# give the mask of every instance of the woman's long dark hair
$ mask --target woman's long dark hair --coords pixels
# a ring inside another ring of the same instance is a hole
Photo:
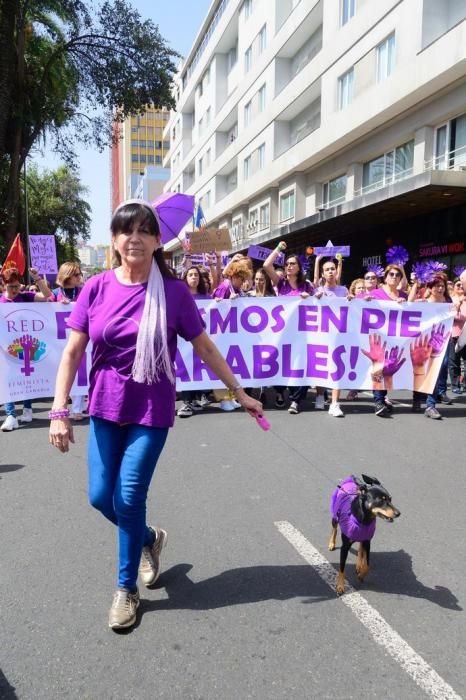
[[[195,270],[198,272],[199,280],[196,293],[204,295],[207,295],[208,293],[206,282],[203,276],[199,267],[194,265],[192,265],[183,273],[182,278],[189,287],[187,280],[187,276],[190,270]]]
[[[262,275],[265,279],[265,287],[264,296],[276,296],[272,283],[270,278],[263,267],[261,267],[257,269],[255,274],[260,273],[262,274]]]
[[[112,236],[116,236],[120,233],[130,233],[136,225],[147,226],[151,234],[155,236],[160,236],[160,228],[157,218],[151,208],[142,202],[140,203],[132,203],[126,204],[117,209],[111,220],[111,227]],[[154,258],[163,277],[168,278],[173,278],[174,274],[167,264],[164,257],[163,248],[159,248],[154,253]],[[114,248],[113,253],[112,268],[121,265],[121,256]]]
[[[298,274],[296,280],[298,287],[303,287],[306,283],[306,277],[303,268],[302,263],[298,256],[294,254],[289,254],[285,260],[285,273],[286,271],[286,264],[289,259],[292,258],[297,261],[298,269]]]

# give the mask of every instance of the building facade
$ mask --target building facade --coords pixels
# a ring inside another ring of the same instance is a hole
[[[214,1],[188,56],[180,67],[175,86],[177,105],[164,132],[171,149],[164,162],[172,172],[165,189],[195,194],[210,224],[229,227],[235,251],[246,251],[251,244],[271,247],[284,238],[292,251],[303,251],[307,246],[343,243],[352,245],[351,263],[356,273],[368,258],[383,261],[388,246],[401,242],[409,248],[414,260],[428,251],[451,266],[466,263],[466,3],[462,0],[231,0]],[[174,258],[181,253],[172,242]]]
[[[130,117],[122,123],[115,122],[113,126],[114,133],[118,140],[111,150],[111,184],[112,212],[123,200],[138,196],[135,192],[143,190],[150,196],[154,193],[154,197],[161,193],[168,179],[169,174],[163,167],[163,160],[169,149],[169,142],[165,140],[163,135],[165,127],[169,119],[168,109],[162,108],[149,107],[141,115]]]

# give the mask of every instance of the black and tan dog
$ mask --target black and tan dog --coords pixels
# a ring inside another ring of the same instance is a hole
[[[356,571],[360,581],[364,580],[369,571],[370,543],[374,535],[376,526],[376,518],[379,517],[386,521],[391,522],[400,515],[400,511],[392,505],[390,493],[381,485],[378,479],[361,474],[362,480],[355,476],[351,476],[341,482],[333,493],[331,499],[332,531],[328,546],[329,550],[333,551],[336,546],[337,527],[340,526],[342,541],[340,553],[340,568],[337,576],[336,591],[339,595],[344,594],[345,580],[344,570],[348,554],[352,543],[359,542],[356,567]]]

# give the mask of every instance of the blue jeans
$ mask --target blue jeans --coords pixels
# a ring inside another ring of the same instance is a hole
[[[388,392],[385,390],[374,390],[373,393],[373,397],[376,404],[380,402],[384,402],[385,398],[386,397]]]
[[[89,503],[118,527],[119,543],[119,564],[118,587],[135,591],[142,548],[153,543],[154,533],[146,526],[146,504],[147,494],[155,467],[166,440],[168,428],[156,428],[133,424],[121,425],[107,420],[91,417],[89,434],[88,457],[89,466],[88,483]]]
[[[14,402],[9,402],[4,404],[5,412],[6,416],[10,416],[16,417],[16,413],[15,404]],[[30,409],[32,408],[32,401],[30,400],[24,400],[23,403],[23,408]]]
[[[439,399],[442,394],[446,393],[447,388],[448,368],[449,355],[448,354],[448,348],[444,356],[440,370],[435,387],[432,394],[426,396],[426,408],[434,408]]]

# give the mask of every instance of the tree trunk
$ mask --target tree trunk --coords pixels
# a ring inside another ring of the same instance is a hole
[[[23,129],[24,97],[25,43],[25,24],[24,17],[19,15],[17,21],[17,35],[15,51],[17,59],[15,82],[14,117],[9,119],[9,128],[11,138],[9,152],[10,159],[7,196],[6,201],[6,218],[5,235],[7,246],[12,242],[17,232],[20,197],[20,171],[24,158]]]
[[[0,160],[5,154],[7,138],[6,135],[8,122],[11,112],[11,104],[16,53],[15,38],[15,27],[18,14],[18,0],[0,0]]]

